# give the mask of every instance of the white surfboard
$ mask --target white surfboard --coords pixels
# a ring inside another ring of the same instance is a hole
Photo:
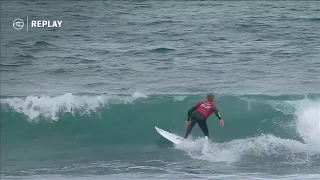
[[[184,140],[184,138],[174,134],[168,132],[162,129],[155,126],[155,128],[160,135],[162,135],[162,136],[175,144],[179,144],[180,142]]]

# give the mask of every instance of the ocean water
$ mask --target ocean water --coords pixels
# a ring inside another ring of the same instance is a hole
[[[316,1],[88,1],[59,1],[1,1],[1,179],[51,180],[84,179],[205,179],[320,179],[320,3]],[[185,133],[184,122],[189,108],[204,98],[209,91],[217,94],[216,103],[225,121],[225,126],[220,128],[218,119],[213,116],[208,119],[210,142],[205,142],[202,133],[196,125],[188,141],[179,145],[174,145],[160,136],[155,130],[154,125],[181,136]],[[32,20],[63,20],[61,28],[32,28],[27,22],[27,15],[29,24]],[[12,20],[20,17],[26,25],[20,30],[14,29]]]

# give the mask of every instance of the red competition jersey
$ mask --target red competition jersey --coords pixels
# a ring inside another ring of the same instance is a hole
[[[200,112],[201,113],[206,116],[207,119],[214,111],[215,108],[216,110],[216,105],[208,101],[202,101],[200,102],[195,105],[196,111]]]

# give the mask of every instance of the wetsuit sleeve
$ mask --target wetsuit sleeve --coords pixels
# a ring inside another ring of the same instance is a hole
[[[188,114],[187,113],[188,119],[186,120],[190,121],[190,117],[192,112],[196,110],[200,105],[200,103],[197,103],[196,105],[189,109]]]
[[[214,113],[218,118],[220,121],[222,118],[217,108],[214,108],[212,109]]]

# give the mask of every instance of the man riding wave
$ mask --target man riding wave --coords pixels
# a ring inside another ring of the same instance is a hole
[[[192,129],[196,123],[197,123],[200,128],[206,137],[207,139],[209,136],[209,134],[207,125],[206,121],[213,112],[216,115],[220,121],[220,125],[224,127],[224,122],[215,104],[214,103],[214,94],[211,93],[207,94],[205,101],[202,101],[193,106],[188,112],[188,118],[185,124],[187,128],[184,138],[186,139],[192,130]]]

